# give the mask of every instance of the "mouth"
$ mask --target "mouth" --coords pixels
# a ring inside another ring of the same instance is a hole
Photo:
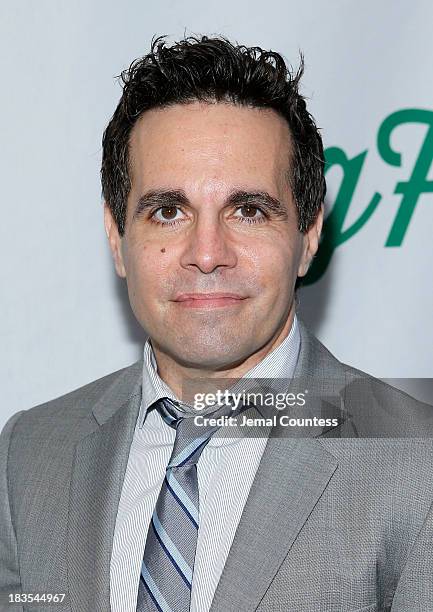
[[[246,298],[237,294],[231,293],[224,293],[217,292],[213,293],[189,293],[181,294],[173,301],[181,307],[194,308],[206,308],[204,309],[227,307],[240,305]]]

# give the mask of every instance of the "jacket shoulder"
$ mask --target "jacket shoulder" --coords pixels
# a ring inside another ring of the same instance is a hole
[[[319,389],[328,389],[338,405],[337,395],[341,396],[347,414],[355,427],[358,437],[411,438],[433,438],[433,410],[432,406],[413,397],[407,393],[368,373],[338,360],[302,322],[300,322],[301,340],[300,364],[298,370],[300,377],[306,373],[310,376]]]
[[[346,404],[349,408],[352,417],[357,424],[359,434],[363,437],[414,438],[433,438],[433,405],[417,399],[406,392],[390,384],[367,373],[350,366],[344,365],[345,369],[346,381],[344,392]]]
[[[20,420],[28,420],[33,421],[59,419],[63,420],[66,416],[68,421],[72,420],[85,418],[89,416],[94,406],[110,389],[115,387],[124,380],[126,385],[129,380],[135,380],[139,376],[142,369],[142,359],[131,365],[108,374],[98,379],[84,385],[70,392],[31,408],[21,411],[22,416]]]

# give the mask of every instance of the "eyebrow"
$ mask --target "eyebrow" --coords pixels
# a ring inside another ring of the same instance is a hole
[[[229,194],[225,202],[225,206],[256,206],[273,215],[284,220],[288,218],[288,213],[287,206],[279,200],[275,198],[265,191],[256,191],[236,190]],[[151,190],[143,194],[138,200],[133,215],[133,220],[137,219],[144,211],[150,208],[180,205],[186,206],[190,204],[188,198],[183,190]]]

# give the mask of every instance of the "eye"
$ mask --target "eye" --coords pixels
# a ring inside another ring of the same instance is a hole
[[[263,211],[258,207],[254,205],[246,204],[248,205],[243,205],[237,208],[235,212],[241,212],[241,215],[234,215],[240,222],[255,223],[260,223],[264,221],[266,217]]]
[[[162,206],[154,210],[151,215],[151,220],[156,223],[164,225],[174,225],[182,221],[182,217],[178,217],[178,213],[182,213],[181,209],[175,205],[165,205],[167,206]]]

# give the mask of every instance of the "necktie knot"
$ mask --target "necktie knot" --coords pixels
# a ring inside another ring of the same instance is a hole
[[[183,418],[185,418],[184,415],[174,403],[168,398],[161,398],[156,404],[155,406],[161,416],[166,423],[172,428],[176,429]]]
[[[172,454],[167,468],[180,467],[197,463],[202,452],[212,436],[221,426],[201,425],[196,425],[194,418],[197,414],[190,414],[187,416],[168,398],[163,398],[157,402],[156,407],[161,416],[167,424],[176,430],[176,436]],[[251,406],[247,404],[240,406],[234,411],[230,403],[216,408],[211,414],[212,417],[228,416],[229,415],[235,416]]]

